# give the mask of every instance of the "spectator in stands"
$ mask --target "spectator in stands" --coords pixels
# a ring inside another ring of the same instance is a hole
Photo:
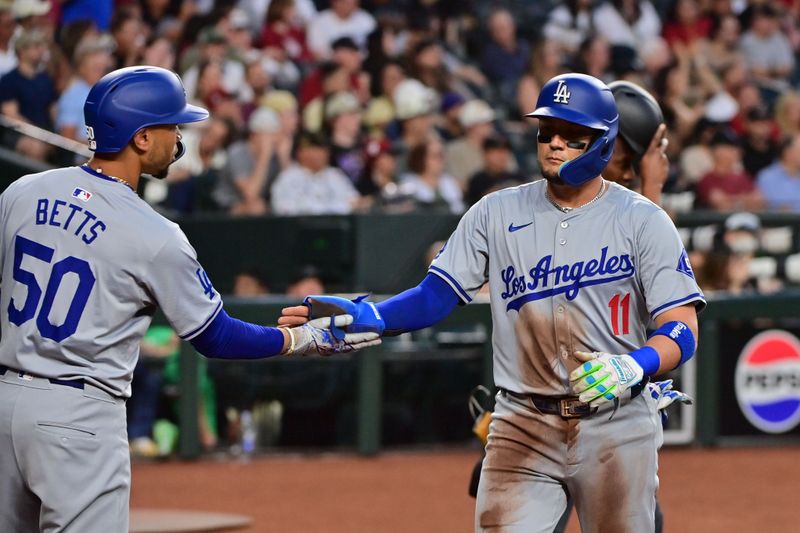
[[[599,5],[594,12],[594,27],[597,32],[605,37],[612,46],[631,51],[636,55],[636,51],[644,47],[648,41],[660,35],[662,26],[657,12],[649,0],[610,0]]]
[[[325,123],[324,133],[330,141],[331,151],[331,164],[341,170],[351,181],[355,185],[364,171],[363,143],[361,127],[362,108],[358,99],[352,92],[339,92],[328,98],[324,105]]]
[[[367,37],[376,27],[376,22],[373,16],[359,7],[360,0],[331,0],[330,8],[322,11],[313,20],[309,22],[307,35],[309,47],[318,60],[328,60],[331,56],[331,46],[334,41],[345,36],[353,39],[360,49],[364,50]]]
[[[143,53],[143,57],[142,64],[161,67],[170,70],[174,70],[176,63],[176,55],[175,48],[172,42],[166,38],[161,36],[153,37],[147,42],[146,47]]]
[[[53,79],[42,69],[47,43],[46,36],[37,29],[22,32],[15,42],[15,48],[18,59],[18,66],[0,79],[0,111],[7,116],[52,131],[53,127],[52,117],[57,96]],[[50,146],[31,137],[13,135],[9,142],[17,152],[36,159],[44,160],[51,151]]]
[[[224,63],[217,59],[209,59],[202,62],[198,67],[198,78],[195,92],[190,97],[190,101],[196,101],[215,115],[233,120],[238,126],[243,124],[242,108],[234,94],[228,91],[224,85]]]
[[[218,116],[214,116],[198,128],[187,128],[182,131],[182,141],[187,149],[185,155],[171,166],[166,180],[158,181],[148,181],[145,191],[145,198],[151,203],[157,203],[166,200],[165,205],[171,213],[188,214],[200,211],[211,211],[219,209],[213,197],[213,192],[221,179],[227,164],[227,149],[234,134],[235,124]]]
[[[725,70],[733,64],[743,60],[743,56],[739,47],[740,31],[740,24],[738,18],[731,14],[719,18],[715,17],[710,18],[712,22],[708,41],[700,42],[699,53],[703,56],[714,73],[720,78]]]
[[[265,53],[279,61],[288,59],[297,63],[306,70],[310,69],[315,57],[308,46],[305,28],[297,13],[297,8],[295,0],[272,0],[267,9],[264,28],[261,33],[260,41]]]
[[[711,32],[712,23],[710,18],[703,14],[696,0],[676,0],[666,18],[662,35],[671,47],[681,46],[692,50],[699,41],[707,39]]]
[[[415,207],[413,200],[402,194],[396,182],[397,172],[397,160],[391,148],[391,144],[387,138],[368,140],[365,146],[365,165],[363,173],[357,185],[358,192],[366,198],[364,207],[370,208],[388,213],[399,213],[412,211]]]
[[[400,124],[400,137],[394,141],[394,147],[398,162],[398,175],[404,174],[407,168],[407,156],[412,147],[425,142],[435,133],[435,127],[436,112],[438,108],[438,94],[415,79],[406,79],[397,85],[393,94],[393,99],[396,117]]]
[[[482,197],[489,193],[507,187],[519,185],[528,181],[520,174],[507,170],[513,166],[513,155],[510,142],[506,137],[499,135],[493,135],[484,140],[482,148],[484,164],[483,169],[471,176],[468,185],[466,200],[469,205],[473,205]]]
[[[593,0],[567,0],[558,5],[549,13],[547,22],[544,28],[544,37],[559,44],[566,54],[571,55],[576,53],[581,43],[595,31],[593,25]]]
[[[251,298],[265,295],[270,293],[266,275],[260,267],[256,266],[250,266],[240,271],[235,275],[232,292],[235,296],[243,298]]]
[[[294,298],[302,299],[309,295],[317,295],[325,293],[325,287],[321,271],[316,267],[312,265],[304,265],[296,275],[291,278],[286,290],[286,296]]]
[[[68,2],[60,1],[61,6],[60,23],[63,26],[79,20],[91,20],[99,31],[104,32],[108,31],[111,23],[114,6],[114,0],[69,0]],[[153,3],[145,2],[145,6]]]
[[[459,115],[459,121],[465,133],[462,137],[447,143],[445,150],[445,170],[458,181],[462,190],[466,190],[468,181],[473,175],[484,167],[483,150],[483,143],[494,131],[493,121],[496,117],[493,109],[483,100],[474,99],[467,102],[462,106]]]
[[[255,34],[260,34],[265,23],[266,15],[272,2],[271,0],[238,0],[237,7],[243,10],[247,13],[251,29]],[[314,0],[295,0],[296,14],[299,23],[305,27],[317,16],[317,9]]]
[[[517,27],[509,10],[500,8],[493,11],[489,16],[488,25],[491,40],[485,45],[481,60],[481,67],[483,72],[498,91],[500,97],[505,100],[513,100],[519,80],[525,71],[529,60],[530,47],[527,41],[517,38]]]
[[[744,134],[742,138],[743,160],[744,167],[750,176],[757,176],[761,170],[775,161],[778,156],[778,146],[775,140],[777,131],[777,127],[774,122],[770,113],[764,106],[756,106],[747,111],[744,123]]]
[[[466,101],[463,96],[454,91],[443,94],[441,99],[440,110],[441,120],[437,126],[437,130],[441,138],[446,142],[452,141],[462,137],[465,132],[460,120],[461,111]]]
[[[38,30],[44,34],[48,42],[53,42],[54,34],[54,29],[53,21],[49,19],[53,8],[51,0],[13,0],[11,8],[14,17],[19,27],[25,31]]]
[[[343,37],[334,41],[331,45],[331,58],[329,62],[324,62],[304,80],[300,88],[300,105],[302,109],[316,98],[339,91],[352,90],[357,94],[363,103],[369,98],[369,81],[361,69],[363,57],[356,42],[351,37]],[[327,79],[333,75],[337,77],[333,80]],[[342,76],[345,80],[339,80]]]
[[[281,170],[287,168],[292,161],[292,156],[294,148],[294,141],[299,125],[298,103],[295,97],[292,93],[282,90],[273,90],[264,95],[261,100],[261,105],[267,108],[271,109],[277,113],[280,121],[280,131],[277,137],[275,148],[275,155],[277,159],[278,168]]]
[[[769,210],[800,213],[800,133],[795,133],[785,139],[779,149],[780,159],[762,170],[757,177],[757,184],[766,201],[766,206]]]
[[[411,149],[408,155],[408,168],[409,172],[401,177],[400,186],[400,192],[414,199],[420,208],[448,211],[455,214],[463,213],[464,208],[462,188],[458,180],[446,173],[444,163],[444,147],[440,139],[435,136],[431,136],[425,142],[418,144]]]
[[[319,134],[302,133],[297,142],[296,164],[291,165],[278,175],[271,189],[271,202],[273,214],[282,215],[348,214],[354,209],[360,197],[350,180],[338,169],[330,165],[330,148],[326,139]]]
[[[556,40],[546,39],[537,44],[533,49],[527,71],[523,74],[518,85],[516,102],[517,106],[517,117],[532,111],[536,106],[540,89],[544,83],[553,77],[565,72],[564,59],[560,45]]]
[[[17,60],[12,40],[17,26],[9,5],[5,4],[0,4],[0,77],[11,71],[17,65]]]
[[[248,135],[246,139],[233,143],[228,149],[227,164],[222,177],[213,195],[217,203],[234,215],[264,215],[268,209],[269,188],[273,180],[280,170],[280,164],[276,154],[276,144],[281,132],[280,118],[276,112],[266,107],[261,107],[252,113],[248,122]]]
[[[115,60],[115,69],[139,64],[147,38],[146,27],[141,19],[139,10],[130,5],[117,8],[113,13],[110,25],[111,34],[114,39],[116,46],[114,54]]]
[[[795,61],[792,47],[786,36],[781,32],[777,9],[773,5],[766,3],[753,7],[750,28],[742,35],[740,46],[749,69],[759,84],[763,87],[778,91],[788,89],[787,78],[794,69]]]
[[[709,208],[720,211],[728,211],[740,209],[753,210],[760,210],[764,204],[764,198],[755,185],[752,177],[747,174],[742,167],[740,141],[730,129],[724,129],[717,132],[712,139],[711,143],[714,166],[710,172],[703,176],[697,186],[697,202],[699,207]]]
[[[60,97],[56,106],[56,131],[63,136],[81,142],[85,142],[87,138],[83,112],[84,104],[91,88],[101,77],[110,71],[113,60],[112,56],[113,42],[108,35],[100,37],[91,37],[83,39],[76,49],[73,62],[75,74],[70,84]]]
[[[793,90],[788,90],[779,97],[775,105],[774,115],[782,137],[786,137],[798,132],[800,132],[800,92]]]
[[[250,114],[258,108],[264,95],[272,89],[272,79],[264,64],[259,54],[255,54],[250,57],[245,66],[245,90],[242,91],[239,99],[241,103],[242,116],[245,121],[249,118]]]
[[[182,76],[187,94],[190,99],[198,97],[199,83],[201,66],[211,63],[217,64],[221,70],[219,74],[219,85],[225,92],[238,98],[241,90],[245,85],[245,68],[243,62],[239,59],[231,56],[228,41],[221,31],[213,26],[208,26],[201,31],[198,37],[198,50],[197,61],[189,67]]]
[[[606,38],[600,35],[593,35],[588,37],[579,47],[573,70],[582,73],[590,75],[603,81],[609,83],[615,79],[614,74],[609,70],[611,66],[611,54],[609,43]]]
[[[195,13],[196,6],[194,2],[186,2],[182,0],[143,0],[141,4],[143,22],[149,29],[150,36],[162,36],[173,42],[177,42],[183,31],[184,25]]]

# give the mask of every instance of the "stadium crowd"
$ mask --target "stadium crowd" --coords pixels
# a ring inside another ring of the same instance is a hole
[[[341,214],[365,212],[400,213],[423,209],[459,214],[490,191],[536,179],[535,124],[521,117],[534,108],[540,86],[552,76],[568,71],[585,72],[608,82],[624,78],[647,88],[661,104],[668,128],[670,172],[664,187],[664,206],[671,214],[703,209],[727,212],[800,212],[800,71],[798,67],[800,2],[793,0],[569,0],[565,1],[409,0],[0,0],[0,113],[82,143],[87,140],[81,107],[92,84],[113,68],[143,64],[172,68],[183,77],[189,100],[211,110],[211,120],[182,129],[188,154],[173,166],[166,181],[146,181],[140,192],[157,210],[172,218],[203,212],[221,212],[236,216]],[[63,162],[63,151],[35,138],[6,129],[1,142],[21,154],[52,163]],[[721,227],[705,249],[733,251]],[[714,289],[721,275],[711,268],[706,287]],[[742,230],[758,236],[757,217]],[[702,234],[685,234],[685,240],[701,244]]]

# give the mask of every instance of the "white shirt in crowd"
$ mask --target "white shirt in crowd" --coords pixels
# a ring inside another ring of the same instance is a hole
[[[353,205],[359,195],[349,179],[342,171],[334,167],[327,167],[314,174],[308,169],[297,164],[292,164],[278,175],[271,189],[271,204],[273,213],[279,215],[310,215],[333,214],[349,214],[353,209]]]
[[[376,28],[376,21],[372,15],[361,9],[356,10],[346,19],[340,19],[332,10],[328,9],[323,11],[308,24],[307,38],[309,47],[317,58],[329,58],[331,51],[330,44],[340,37],[351,37],[361,48],[365,46],[367,36]]]

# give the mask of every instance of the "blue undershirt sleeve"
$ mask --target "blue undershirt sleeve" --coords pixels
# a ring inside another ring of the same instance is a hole
[[[204,356],[211,358],[234,359],[255,359],[264,358],[280,354],[283,348],[284,340],[283,334],[278,328],[262,326],[242,321],[231,317],[222,309],[214,319],[204,330],[190,341],[193,347]]]
[[[382,302],[375,304],[384,321],[387,334],[397,334],[426,328],[440,321],[450,314],[460,301],[454,290],[438,276],[429,273],[419,285],[405,291]]]

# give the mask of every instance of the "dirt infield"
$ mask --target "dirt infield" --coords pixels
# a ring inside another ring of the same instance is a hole
[[[469,476],[479,452],[464,449],[451,451],[386,453],[371,460],[350,455],[263,456],[247,463],[240,461],[204,461],[191,463],[135,464],[133,470],[132,507],[185,509],[237,513],[252,516],[255,525],[240,532],[319,533],[459,533],[471,531],[474,501],[466,493]],[[668,449],[661,452],[661,490],[659,495],[665,515],[665,533],[705,533],[751,531],[762,533],[783,533],[797,530],[797,481],[800,477],[800,448],[750,448],[746,449]],[[572,520],[570,533],[580,531],[576,521]]]

